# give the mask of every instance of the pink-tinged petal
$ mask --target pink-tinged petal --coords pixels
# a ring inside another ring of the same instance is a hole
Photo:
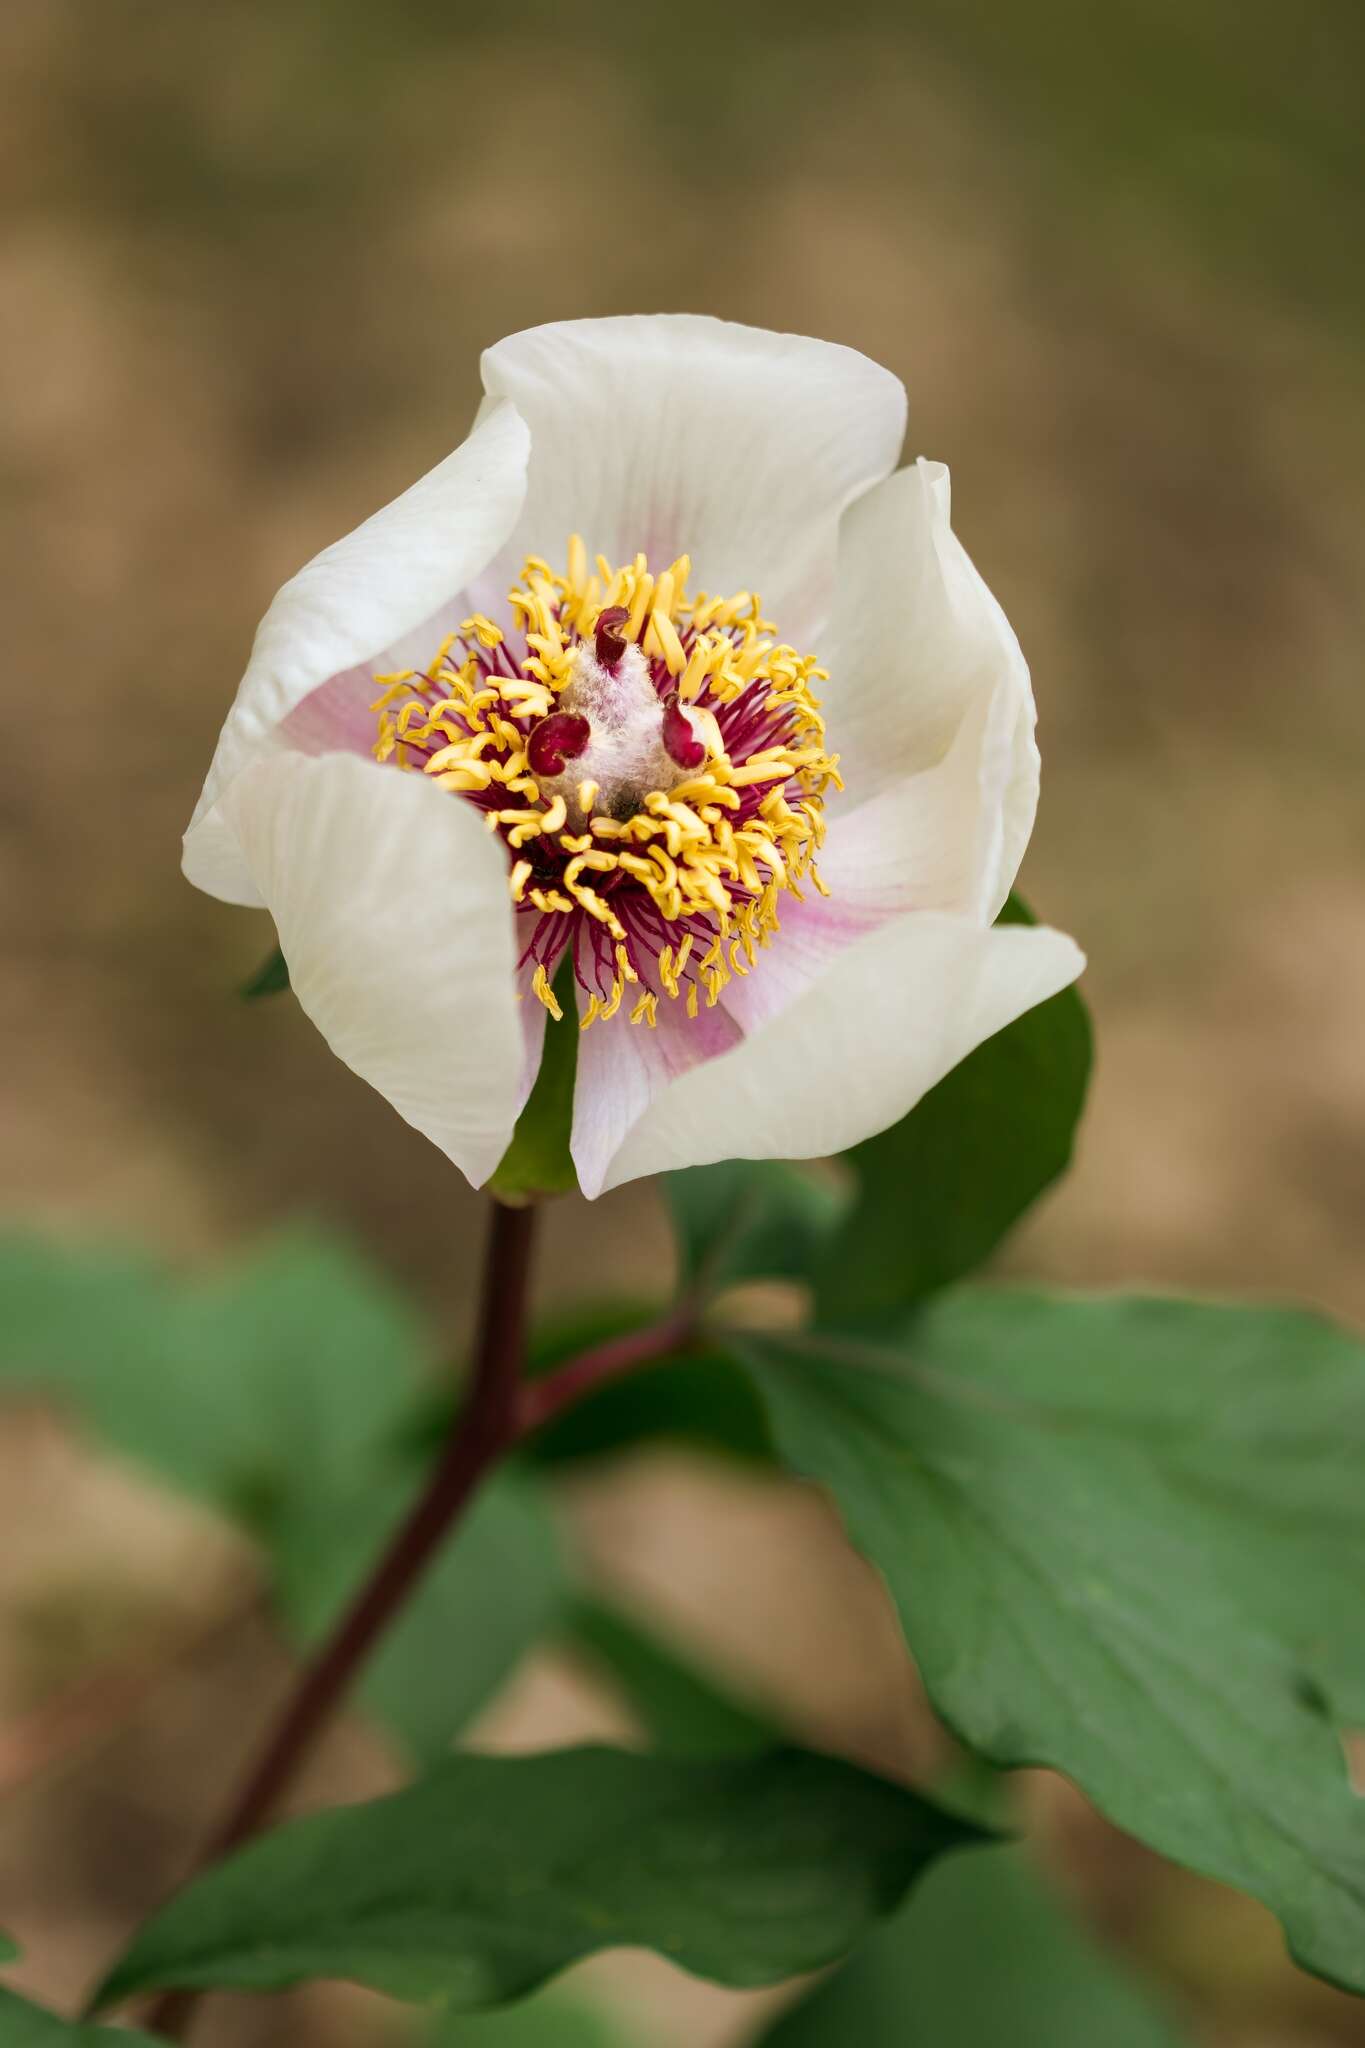
[[[833,895],[827,899],[811,892],[800,900],[787,896],[779,898],[780,928],[746,976],[737,976],[726,986],[720,1003],[747,1037],[776,1019],[825,975],[854,943],[881,929],[894,914],[875,901],[859,902]]]
[[[388,656],[382,656],[373,664],[367,661],[335,675],[312,691],[283,718],[277,732],[287,747],[312,756],[341,750],[372,759],[377,732],[377,715],[372,708],[380,691],[375,679],[376,667],[388,671]]]
[[[494,1170],[511,1139],[525,1060],[515,997],[514,938],[503,848],[485,832],[477,813],[424,779],[341,754],[313,758],[281,753],[255,762],[236,777],[222,799],[222,830],[231,834],[244,871],[275,920],[295,996],[339,1058],[383,1094],[401,1116],[439,1146],[476,1187]]]
[[[828,970],[774,1019],[720,1057],[697,1066],[655,1096],[611,1157],[600,1184],[605,1190],[655,1172],[731,1158],[810,1158],[843,1150],[898,1120],[975,1046],[1076,978],[1085,962],[1074,941],[1045,927],[981,926],[967,919],[926,912],[898,920],[846,947]]]
[[[816,636],[828,615],[839,517],[849,502],[894,468],[905,428],[905,394],[897,378],[850,348],[691,315],[659,315],[559,323],[516,334],[485,352],[484,385],[491,398],[510,398],[531,427],[532,447],[526,507],[506,560],[530,551],[558,563],[571,532],[613,560],[628,560],[641,549],[662,566],[685,551],[694,563],[693,587],[721,593],[755,589],[786,639]]]
[[[394,502],[315,558],[280,590],[259,628],[248,667],[229,714],[185,841],[185,872],[196,885],[229,901],[255,905],[260,899],[216,806],[247,763],[280,746],[280,724],[320,685],[366,665],[453,600],[481,572],[505,541],[523,506],[529,433],[510,404],[485,409],[465,443]]]
[[[839,755],[846,793],[830,809],[851,809],[905,778],[942,761],[972,707],[999,697],[996,730],[1008,752],[1000,809],[1001,844],[990,893],[1006,894],[1033,826],[1040,766],[1033,735],[1035,714],[1027,666],[1009,623],[951,529],[949,476],[944,465],[922,461],[875,488],[847,510],[840,529],[838,580],[826,661],[832,676],[823,693],[831,748]]]
[[[596,1020],[580,1035],[570,1149],[583,1193],[591,1198],[601,1193],[609,1166],[629,1133],[666,1089],[701,1062],[722,1055],[739,1043],[739,1027],[720,1009],[702,1010],[696,1019],[687,1019],[681,1001],[660,1001],[656,1028],[630,1023],[628,1013],[633,991],[628,990],[624,1007],[609,1021]]]

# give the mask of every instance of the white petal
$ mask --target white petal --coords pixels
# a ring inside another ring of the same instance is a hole
[[[853,920],[875,911],[886,917],[921,909],[961,913],[987,925],[994,921],[1008,894],[1019,860],[1017,791],[1022,719],[1032,726],[1011,678],[1002,677],[970,705],[946,755],[936,766],[897,779],[868,801],[833,813],[818,866],[835,906]],[[1025,749],[1031,749],[1031,732],[1021,735]]]
[[[275,919],[294,994],[340,1059],[382,1093],[402,1117],[438,1145],[476,1187],[495,1169],[511,1137],[518,1106],[524,1047],[515,998],[513,919],[503,851],[486,833],[475,810],[422,778],[343,754],[316,757],[279,753],[245,768],[221,799],[222,828],[232,834],[246,872]]]
[[[658,1096],[621,1145],[603,1180],[607,1189],[645,1174],[729,1158],[810,1157],[839,1152],[897,1121],[975,1046],[1077,977],[1085,961],[1072,939],[1044,927],[982,927],[967,920],[931,913],[906,917],[856,942],[775,1020],[720,1058],[697,1067]]]
[[[656,1028],[629,1022],[630,989],[622,1008],[610,1021],[597,1020],[580,1035],[570,1150],[582,1190],[591,1199],[601,1192],[612,1160],[629,1133],[668,1086],[702,1062],[725,1053],[739,1042],[739,1029],[722,1009],[703,1010],[696,1019],[688,1019],[680,1001],[661,1000]],[[580,996],[580,1013],[586,1005]]]
[[[1040,767],[1034,737],[1035,712],[1027,665],[1006,618],[951,529],[949,475],[944,465],[922,461],[869,492],[846,512],[841,526],[837,585],[827,659],[832,679],[823,691],[831,747],[840,757],[845,807],[852,808],[896,781],[942,761],[970,708],[1003,691],[1007,702],[996,713],[1011,759],[1001,806],[998,884],[1006,894],[1033,827]]]
[[[272,746],[279,723],[327,679],[379,655],[468,585],[506,541],[523,503],[529,442],[527,427],[509,404],[485,410],[465,443],[395,501],[313,559],[280,590],[260,624],[248,667],[224,728],[186,839],[185,871],[196,885],[233,902],[259,902],[215,807],[232,780],[248,762]]]
[[[779,898],[780,929],[751,973],[728,984],[722,1002],[747,1037],[779,1016],[857,940],[912,912],[942,911],[990,925],[1008,893],[1009,878],[1003,874],[1004,800],[1012,772],[1017,700],[1004,682],[969,711],[946,757],[935,767],[903,778],[856,809],[831,814],[818,865],[829,895],[807,888],[802,899]]]
[[[616,562],[643,550],[661,566],[686,551],[694,562],[693,587],[721,593],[755,590],[784,637],[797,640],[820,630],[828,611],[839,516],[852,499],[891,470],[898,458],[905,422],[905,391],[889,372],[849,348],[690,315],[659,315],[552,324],[509,337],[483,357],[484,384],[491,397],[509,396],[532,427],[532,452],[525,514],[517,529],[516,548],[560,563],[571,532]]]

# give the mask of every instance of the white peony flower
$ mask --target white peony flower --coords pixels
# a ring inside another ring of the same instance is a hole
[[[538,1069],[547,1016],[570,987],[581,1021],[571,1152],[588,1196],[655,1171],[735,1157],[807,1157],[839,1151],[896,1121],[978,1043],[1071,981],[1084,963],[1073,941],[1051,930],[994,926],[1032,829],[1039,779],[1030,678],[1012,630],[950,529],[948,471],[928,461],[896,472],[906,405],[899,380],[850,349],[685,315],[552,324],[504,340],[483,356],[485,399],[466,442],[395,502],[316,558],[281,590],[265,616],[185,841],[186,875],[225,901],[270,908],[298,999],[335,1051],[479,1185],[497,1168]]]

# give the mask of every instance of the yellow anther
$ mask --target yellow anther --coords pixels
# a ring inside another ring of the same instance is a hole
[[[554,994],[544,964],[539,964],[532,979],[532,990],[556,1022],[561,1021],[563,1014],[562,1008]]]
[[[645,651],[661,655],[673,676],[681,675],[686,666],[687,659],[673,623],[666,610],[655,609],[651,615],[645,641]]]
[[[463,639],[475,638],[483,648],[490,651],[501,645],[504,638],[502,629],[484,615],[477,614],[460,624],[459,633]]]
[[[581,588],[586,581],[587,573],[587,557],[586,550],[582,537],[576,533],[570,536],[568,544],[568,581],[573,588]]]
[[[634,641],[639,639],[645,616],[649,607],[653,586],[653,579],[647,572],[642,570],[637,581],[630,607],[629,618],[623,630],[627,639]]]

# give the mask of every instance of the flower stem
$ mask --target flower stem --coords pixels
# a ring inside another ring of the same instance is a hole
[[[518,1392],[525,1349],[526,1301],[536,1214],[534,1206],[513,1208],[494,1201],[486,1256],[472,1381],[449,1439],[425,1487],[353,1601],[303,1675],[277,1726],[272,1730],[233,1805],[196,1866],[202,1868],[228,1854],[261,1827],[311,1751],[381,1635],[400,1612],[481,1482],[518,1435]],[[183,2038],[203,1993],[170,1991],[156,2003],[147,2020],[152,2030],[171,2040]]]

